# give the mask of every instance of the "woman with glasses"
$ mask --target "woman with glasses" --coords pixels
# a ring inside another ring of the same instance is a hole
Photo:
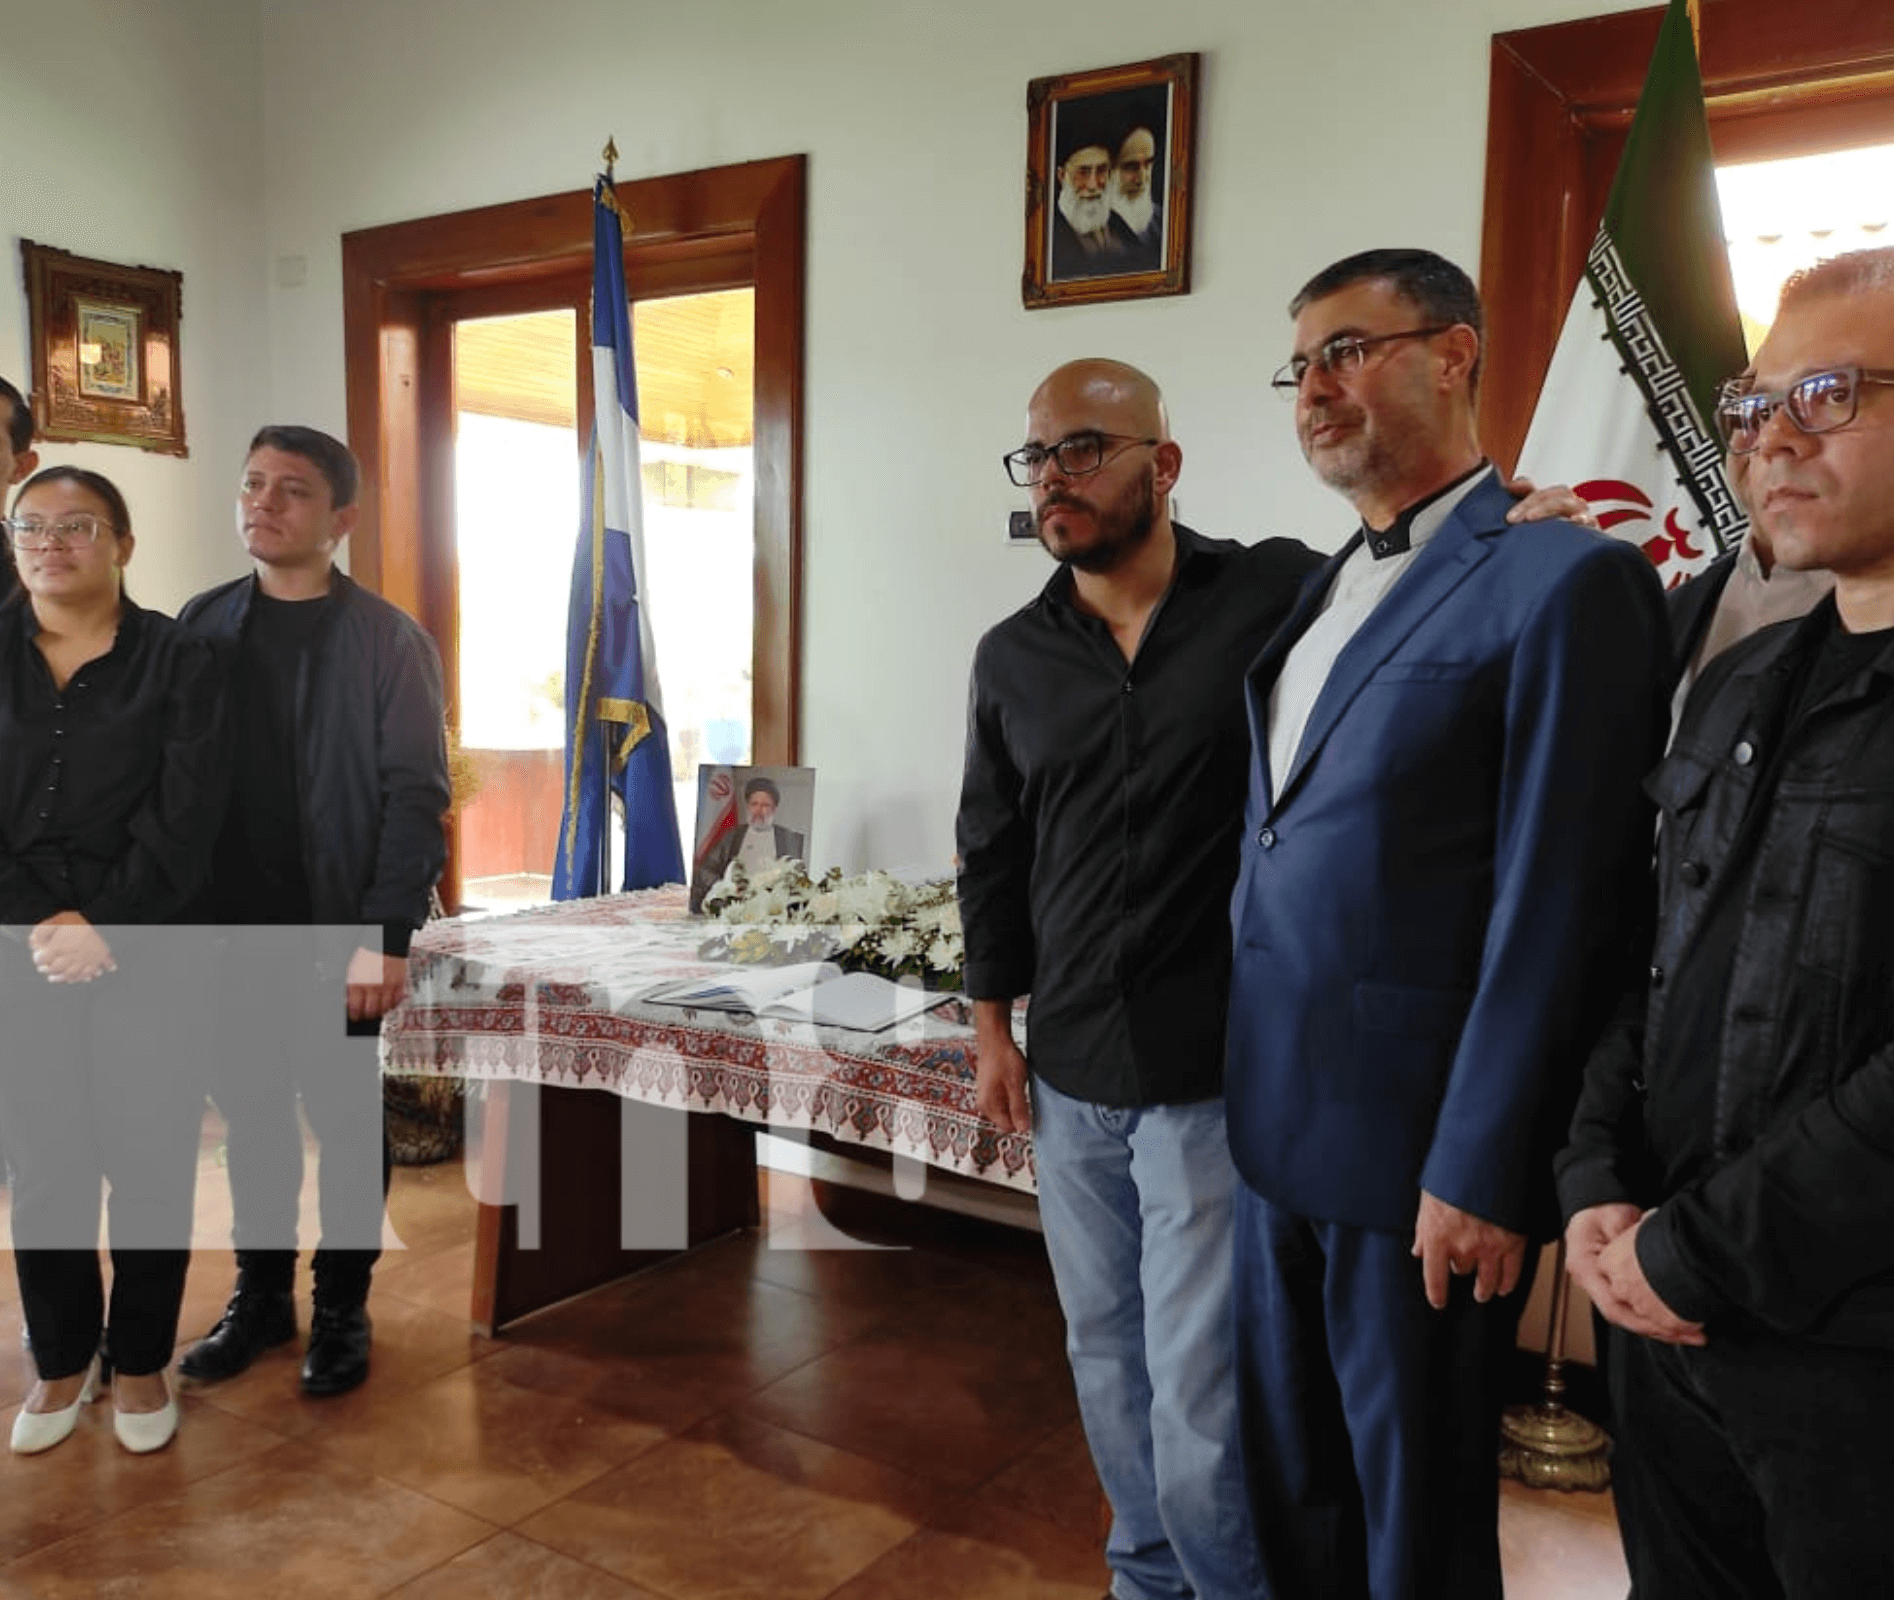
[[[128,1450],[144,1453],[170,1442],[179,1415],[163,1374],[171,1358],[188,1258],[203,1093],[189,1026],[192,940],[174,927],[201,888],[224,805],[228,773],[219,678],[208,646],[125,596],[122,575],[135,544],[123,495],[100,474],[64,466],[41,471],[20,489],[4,527],[20,586],[0,608],[0,1135],[12,1182],[12,1230],[25,1320],[37,1377],[10,1432],[14,1452],[39,1453],[70,1435],[104,1365],[112,1374],[115,1435]],[[107,1186],[112,1269],[109,1318],[97,1246],[102,1186]]]

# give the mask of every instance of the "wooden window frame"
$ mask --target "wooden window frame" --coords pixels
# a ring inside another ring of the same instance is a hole
[[[347,233],[342,240],[348,430],[363,469],[361,521],[351,539],[351,574],[418,618],[442,646],[451,697],[456,691],[452,481],[422,450],[426,424],[451,415],[451,321],[470,314],[502,314],[565,279],[589,287],[593,245],[592,193],[588,189]],[[802,587],[802,463],[805,267],[806,158],[798,155],[617,184],[617,192],[631,219],[626,242],[626,281],[632,299],[750,285],[755,287],[753,760],[767,765],[799,762]],[[580,429],[590,430],[589,372],[582,361]]]
[[[1484,221],[1480,276],[1486,306],[1488,351],[1481,397],[1482,439],[1490,455],[1507,469],[1515,462],[1610,189],[1664,11],[1660,7],[1493,35],[1492,39]],[[1789,8],[1774,0],[1704,0],[1701,27],[1702,72],[1713,145],[1720,162],[1766,160],[1894,141],[1894,10],[1883,0],[1808,0]]]

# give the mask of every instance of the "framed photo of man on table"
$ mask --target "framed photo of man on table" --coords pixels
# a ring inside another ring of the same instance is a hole
[[[690,874],[689,911],[700,912],[705,894],[720,881],[733,861],[740,861],[753,872],[781,859],[797,859],[809,866],[808,844],[813,812],[814,769],[806,767],[705,764],[699,767],[698,798]]]
[[[1187,293],[1198,56],[1193,53],[1031,81],[1028,94],[1029,127],[1026,256],[1021,295],[1026,308]]]

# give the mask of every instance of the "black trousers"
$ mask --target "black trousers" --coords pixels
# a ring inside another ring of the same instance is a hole
[[[1604,1351],[1617,1431],[1613,1462],[1616,1503],[1636,1600],[1835,1600],[1894,1593],[1894,1350],[1830,1348],[1748,1327],[1714,1328],[1704,1349],[1673,1346],[1610,1329]]]
[[[231,930],[218,1013],[219,1045],[211,1071],[210,1093],[227,1124],[227,1162],[233,1209],[233,1238],[247,1288],[288,1289],[293,1281],[304,1154],[298,1103],[321,1147],[316,1180],[322,1237],[314,1259],[317,1298],[343,1305],[364,1299],[380,1249],[388,1174],[378,1057],[378,1023],[348,1023],[344,975],[352,939],[314,928],[260,927]]]
[[[51,985],[36,973],[24,942],[0,936],[0,1146],[11,1174],[13,1235],[23,1311],[38,1373],[47,1380],[71,1376],[87,1367],[109,1324],[110,1353],[117,1368],[134,1375],[160,1371],[171,1358],[189,1258],[199,1138],[204,1112],[203,944],[190,929],[103,929],[118,968],[87,984]],[[106,1189],[112,1278],[108,1308],[98,1249],[102,1193]]]

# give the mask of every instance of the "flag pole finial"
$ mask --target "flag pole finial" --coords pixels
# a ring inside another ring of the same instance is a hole
[[[615,165],[618,155],[615,139],[609,136],[601,154],[605,166],[603,202],[618,216],[622,228],[628,231],[632,228],[630,216],[617,198],[615,184]]]

